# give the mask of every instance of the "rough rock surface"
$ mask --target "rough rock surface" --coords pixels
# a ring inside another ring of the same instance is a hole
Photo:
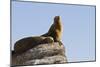
[[[51,43],[41,44],[31,49],[30,49],[27,51],[21,54],[16,56],[17,55],[13,55],[12,58],[12,65],[33,65],[48,64],[53,64],[66,63],[67,61],[65,54],[65,49],[63,45],[59,45],[59,43],[57,42],[53,42],[55,43]]]

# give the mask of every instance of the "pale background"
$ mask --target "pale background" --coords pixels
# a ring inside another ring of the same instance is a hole
[[[94,61],[95,59],[95,7],[93,6],[88,6],[78,5],[58,4],[42,3],[28,2],[24,1],[24,2],[17,1],[13,1],[12,4],[12,33],[12,49],[14,44],[17,40],[18,40],[25,37],[36,36],[40,35],[47,32],[50,26],[53,22],[54,16],[58,15],[61,16],[61,20],[63,25],[63,34],[62,41],[64,45],[66,50],[66,54],[68,61],[68,62],[72,62],[89,61]]]
[[[0,45],[0,67],[9,67],[10,58],[9,60],[10,56],[10,53],[9,55],[10,50],[9,52],[10,46],[9,48],[10,43],[9,45],[10,41],[10,35],[9,37],[10,33],[10,30],[9,32],[10,28],[10,10],[9,12],[10,5],[9,7],[10,3],[9,0],[0,0],[0,19],[1,17],[0,22],[0,42],[1,40]],[[100,4],[99,5],[99,0],[96,2],[94,1],[96,0],[73,0],[75,1],[71,0],[70,1],[68,0],[69,1],[65,0],[67,1],[62,0],[64,1],[60,0],[62,1],[57,0],[57,2],[64,2],[78,4],[96,4],[97,6],[97,27],[96,25],[97,31],[97,62],[96,63],[92,62],[87,63],[83,63],[69,64],[65,64],[51,65],[43,65],[43,67],[45,66],[46,67],[57,67],[55,66],[59,67],[63,66],[64,67],[68,66],[71,67],[78,67],[82,66],[80,67],[88,66],[95,67],[99,67],[98,64],[99,66],[100,58],[100,53],[99,55],[100,47],[99,49],[100,45],[99,47],[100,41],[99,42],[100,38],[100,31],[99,33],[100,25],[99,21],[100,22],[99,16],[100,18],[100,13],[98,12],[100,12],[99,8]]]

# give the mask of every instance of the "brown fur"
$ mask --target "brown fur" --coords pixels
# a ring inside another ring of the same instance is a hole
[[[45,37],[41,36],[38,36],[34,37],[29,37],[23,38],[17,41],[14,46],[14,51],[12,51],[12,55],[15,55],[13,54],[17,55],[27,51],[28,50],[38,45],[48,43],[53,43],[54,42],[52,37]]]
[[[51,26],[48,32],[47,33],[37,37],[29,37],[21,39],[16,42],[14,46],[14,51],[12,51],[12,54],[20,54],[30,49],[35,46],[40,45],[38,44],[49,42],[47,43],[52,43],[53,41],[56,42],[60,42],[58,43],[62,44],[60,40],[61,40],[62,30],[62,24],[60,20],[60,16],[56,16],[55,15],[54,22]],[[49,37],[49,38],[48,39],[48,37]],[[52,40],[52,38],[53,38],[53,39]]]
[[[42,35],[43,36],[47,36],[45,37],[49,36],[53,37],[55,42],[57,42],[61,40],[62,34],[62,22],[61,24],[60,16],[55,16],[54,21],[54,22],[51,26],[48,32],[47,33]]]

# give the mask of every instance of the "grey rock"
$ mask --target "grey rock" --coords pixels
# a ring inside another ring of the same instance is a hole
[[[67,59],[65,55],[65,49],[63,44],[61,45],[60,46],[58,42],[53,42],[55,43],[50,43],[42,44],[38,45],[31,49],[30,49],[27,51],[19,55],[13,55],[12,58],[12,65],[33,65],[48,64],[56,64],[63,63],[67,63]]]

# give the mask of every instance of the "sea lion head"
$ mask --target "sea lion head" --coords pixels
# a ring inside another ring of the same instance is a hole
[[[60,20],[60,16],[55,16],[54,18],[54,22],[59,22]]]

